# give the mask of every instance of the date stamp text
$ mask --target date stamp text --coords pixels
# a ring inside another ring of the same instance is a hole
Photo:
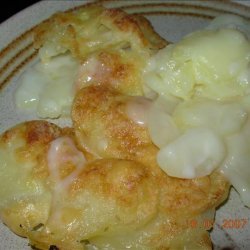
[[[223,219],[219,225],[222,229],[243,229],[247,227],[249,222],[249,219],[247,218],[229,218],[227,219]],[[187,227],[196,229],[194,228],[202,227],[207,230],[208,230],[214,226],[214,220],[212,219],[205,219],[201,220],[193,219],[189,219],[191,220],[187,220]]]

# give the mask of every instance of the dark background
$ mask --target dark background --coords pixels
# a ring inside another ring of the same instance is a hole
[[[39,0],[8,0],[3,2],[2,1],[2,5],[0,11],[0,23],[1,23],[10,17],[14,15],[18,12],[27,7],[37,2],[39,2]]]

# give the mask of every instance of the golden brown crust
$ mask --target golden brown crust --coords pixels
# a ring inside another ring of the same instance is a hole
[[[7,158],[2,158],[4,163],[0,164],[4,176],[11,176],[7,183],[13,187],[8,192],[7,197],[4,193],[0,194],[2,202],[0,210],[1,216],[7,225],[15,232],[30,239],[31,244],[41,249],[48,249],[50,245],[55,245],[60,249],[82,249],[88,242],[102,248],[108,245],[116,249],[125,249],[128,243],[136,249],[174,249],[178,246],[187,245],[194,247],[198,246],[202,249],[211,249],[210,241],[204,228],[190,229],[187,224],[187,220],[198,217],[204,212],[216,206],[224,199],[228,189],[228,184],[219,173],[215,173],[210,176],[192,180],[183,180],[170,177],[160,170],[155,161],[156,150],[148,151],[150,144],[148,137],[143,138],[143,132],[139,130],[138,139],[148,146],[142,150],[141,155],[126,150],[124,156],[134,160],[113,159],[109,158],[88,161],[79,172],[75,172],[78,167],[69,167],[69,161],[61,161],[58,171],[60,172],[58,180],[52,178],[53,174],[48,161],[48,151],[54,141],[61,138],[71,138],[74,143],[74,133],[71,128],[61,129],[54,125],[43,121],[35,121],[21,124],[5,132],[0,138],[0,154],[8,153]],[[104,92],[97,98],[108,100],[113,92]],[[77,155],[74,146],[70,143],[67,152],[73,156]],[[73,172],[77,173],[68,185],[62,184]],[[100,112],[100,107],[93,106],[90,112]],[[10,173],[4,169],[5,163],[11,171]],[[131,141],[131,147],[134,142],[137,146],[137,141]],[[71,166],[75,165],[73,159]],[[102,116],[103,122],[106,116]],[[13,163],[11,159],[17,159]],[[16,182],[15,177],[20,179]]]
[[[1,180],[1,216],[3,221],[15,232],[23,236],[26,236],[27,231],[38,223],[46,220],[49,207],[47,203],[50,198],[46,185],[42,188],[40,183],[46,183],[49,174],[47,166],[47,152],[50,142],[61,135],[61,129],[55,125],[44,121],[29,121],[31,122],[22,123],[7,131],[0,136],[1,171],[2,175]]]
[[[2,219],[14,232],[28,238],[33,246],[42,249],[49,249],[52,244],[61,250],[82,249],[91,244],[101,249],[139,249],[180,249],[184,246],[190,249],[211,249],[211,242],[205,227],[190,228],[189,219],[202,220],[203,213],[213,209],[226,199],[230,185],[219,172],[214,172],[210,176],[189,180],[170,177],[158,167],[156,160],[158,149],[152,142],[146,127],[138,124],[128,116],[128,103],[137,95],[142,95],[141,71],[147,58],[153,53],[166,45],[165,41],[155,33],[149,22],[141,16],[127,14],[120,10],[107,10],[99,6],[90,6],[77,11],[57,14],[36,29],[35,44],[47,58],[69,51],[83,64],[94,57],[104,70],[93,75],[92,85],[86,87],[80,78],[77,87],[78,92],[75,98],[72,110],[72,117],[74,128],[60,128],[53,124],[43,121],[25,122],[9,130],[0,136],[0,172],[0,214]],[[53,54],[45,55],[52,48]]]
[[[222,174],[215,172],[209,176],[189,180],[187,179],[181,179],[172,177],[162,176],[162,178],[159,182],[162,187],[161,192],[161,206],[163,210],[167,213],[177,217],[188,218],[201,214],[208,210],[215,208],[220,204],[227,198],[229,190],[229,184]]]
[[[153,211],[156,211],[156,207],[158,194],[158,190],[153,188],[156,184],[154,179],[142,164],[133,161],[129,161],[114,159],[102,159],[89,163],[79,177],[72,187],[72,191],[77,193],[84,189],[90,190],[94,193],[101,196],[105,199],[109,199],[111,198],[116,200],[118,206],[121,206],[122,208],[135,207],[140,203],[140,199],[144,199],[143,194],[147,192],[147,200],[144,205],[148,207],[141,216],[145,217]]]
[[[150,45],[150,49],[154,50],[158,50],[164,48],[167,44],[171,43],[164,39],[157,33],[155,31],[152,25],[144,16],[138,14],[134,14],[130,16],[132,16],[134,20],[140,28],[143,33],[144,37],[149,41]]]
[[[114,158],[134,160],[141,163],[157,178],[159,187],[161,187],[161,208],[169,215],[182,217],[189,216],[194,216],[217,206],[227,197],[229,185],[221,173],[215,172],[209,176],[189,180],[170,177],[160,169],[156,162],[156,157],[158,150],[153,144],[148,133],[147,128],[137,124],[129,118],[126,111],[126,107],[130,97],[124,96],[109,88],[98,86],[92,86],[83,89],[78,93],[74,101],[72,112],[72,118],[76,132],[78,145],[83,149],[88,150],[94,155],[104,158]]]
[[[130,45],[132,49],[138,49],[147,51],[151,54],[150,50],[157,50],[164,47],[167,44],[163,38],[162,38],[154,32],[153,28],[145,18],[134,15],[130,15],[121,10],[115,9],[105,9],[100,6],[91,5],[74,12],[60,13],[55,14],[52,18],[38,26],[35,32],[35,46],[39,48],[48,42],[56,44],[63,47],[62,50],[69,50],[76,57],[81,60],[85,59],[87,54],[99,49],[122,48],[126,45]]]
[[[25,123],[20,124],[8,130],[1,135],[0,141],[4,143],[8,143],[16,137],[21,137],[27,142],[27,146],[31,146],[37,143],[42,143],[46,144],[50,141],[59,136],[61,132],[60,128],[54,124],[44,121],[37,121],[33,120]]]
[[[76,130],[77,140],[81,147],[86,150],[90,149],[91,152],[101,157],[109,158],[130,159],[134,160],[142,149],[145,154],[144,147],[153,146],[147,130],[130,120],[126,113],[126,106],[130,97],[125,96],[120,94],[114,90],[101,86],[90,86],[79,91],[74,101],[72,109],[72,119]]]
[[[115,9],[106,9],[100,6],[90,5],[74,12],[58,13],[48,20],[37,27],[35,31],[35,47],[40,49],[39,53],[41,61],[47,61],[56,56],[68,52],[80,62],[80,67],[76,82],[76,91],[87,85],[94,84],[109,86],[117,90],[121,93],[129,95],[143,95],[143,84],[142,75],[146,62],[150,56],[165,46],[168,43],[156,33],[148,20],[141,16],[135,15],[130,15],[121,10]],[[90,66],[85,66],[91,64],[90,61],[96,61]],[[88,71],[92,71],[91,75]]]
[[[84,87],[91,85],[101,85],[112,88],[123,94],[130,95],[143,95],[142,78],[142,72],[145,62],[135,54],[127,52],[128,53],[121,53],[116,51],[108,50],[110,51],[104,50],[94,54],[87,58],[85,62],[80,66],[76,82],[76,91]],[[94,62],[91,69],[93,72],[90,76],[86,66],[90,61]],[[91,78],[91,80],[88,79]]]

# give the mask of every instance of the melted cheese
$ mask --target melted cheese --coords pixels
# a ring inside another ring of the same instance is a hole
[[[39,62],[23,74],[20,79],[20,83],[15,93],[15,99],[16,105],[19,109],[32,111],[36,112],[39,117],[44,118],[56,118],[62,115],[70,115],[70,109],[74,95],[74,89],[73,85],[78,67],[78,63],[69,55],[63,55],[54,58],[45,63]]]
[[[78,90],[91,84],[93,80],[98,83],[102,77],[107,74],[106,70],[105,69],[101,63],[95,56],[89,58],[81,64],[78,71],[76,80],[75,84],[75,88]]]
[[[248,112],[246,108],[249,99],[245,99],[240,101],[234,100],[231,102],[222,102],[203,99],[182,102],[175,105],[172,115],[165,107],[166,103],[157,101],[152,104],[149,114],[148,127],[152,141],[161,149],[158,155],[158,163],[168,174],[176,177],[187,178],[192,178],[209,174],[215,169],[219,167],[220,160],[217,161],[216,158],[221,159],[225,156],[227,146],[225,142],[226,137],[241,131],[245,125],[248,118]],[[209,129],[211,134],[210,138],[206,133],[202,134],[199,130],[201,128],[206,130]],[[208,167],[207,158],[214,159],[215,165]],[[220,153],[220,157],[215,155]],[[216,147],[217,152],[213,151]]]
[[[250,43],[243,33],[237,30],[231,29],[220,29],[218,30],[204,30],[195,32],[187,36],[177,43],[166,47],[158,52],[149,62],[148,66],[145,71],[145,81],[146,85],[161,95],[172,95],[187,100],[197,96],[201,97],[205,97],[213,99],[223,99],[236,96],[242,96],[250,92]]]
[[[223,28],[227,28],[236,29],[244,33],[249,39],[250,37],[250,31],[249,22],[242,17],[230,14],[224,14],[226,15],[221,15],[217,17],[208,25],[207,29],[215,30],[218,29]]]
[[[47,157],[49,171],[51,180],[55,183],[53,192],[52,201],[51,212],[51,216],[50,220],[54,221],[60,220],[62,213],[61,197],[67,192],[70,185],[72,184],[84,167],[86,161],[84,156],[82,152],[78,151],[71,138],[67,137],[60,137],[55,140],[51,142]],[[68,165],[75,168],[73,171],[69,171],[66,176],[62,177],[61,174]]]
[[[241,98],[237,98],[225,102],[221,101],[209,100],[202,98],[181,102],[176,105],[172,114],[167,112],[157,101],[153,103],[152,107],[156,106],[151,113],[148,120],[150,134],[153,141],[160,149],[157,158],[158,164],[168,175],[181,178],[194,178],[211,174],[215,169],[219,169],[224,174],[239,193],[245,205],[250,206],[250,198],[249,194],[250,186],[249,172],[250,152],[250,121],[249,114],[250,110],[249,99],[248,95]]]
[[[172,116],[171,117],[171,112],[176,103],[175,101],[171,100],[166,101],[162,102],[161,98],[159,98],[155,101],[154,101],[149,110],[148,115],[148,130],[151,138],[154,144],[161,148],[165,146],[172,141],[177,138],[180,134],[179,128],[177,126]]]
[[[0,198],[1,196],[0,209],[1,209],[7,206],[15,200],[17,201],[21,200],[25,198],[33,197],[37,197],[45,192],[44,188],[42,184],[35,180],[31,180],[30,176],[34,164],[31,159],[30,161],[23,162],[18,159],[15,154],[16,146],[12,144],[5,148],[0,145],[0,157],[1,161],[0,166],[1,175],[0,190]],[[16,140],[17,146],[19,141]]]
[[[240,194],[243,201],[246,205],[250,207],[250,148],[250,118],[247,122],[241,131],[230,136],[226,137],[226,143],[228,152],[227,157],[221,166],[220,169],[225,175]]]
[[[59,191],[62,191],[67,189],[67,188],[74,180],[83,168],[86,161],[84,155],[79,151],[78,150],[74,144],[74,142],[68,137],[60,137],[52,142],[49,149],[48,154],[48,164],[50,172],[50,176],[52,180],[56,182],[56,188],[63,189]],[[60,169],[67,164],[72,164],[75,168],[75,170],[70,173],[70,174],[63,178],[61,178],[60,173]]]
[[[249,136],[249,111],[250,55],[250,43],[246,36],[249,31],[248,26],[243,19],[236,17],[225,17],[216,19],[206,30],[199,31],[189,35],[179,42],[163,49],[150,59],[144,75],[145,87],[150,95],[155,92],[161,96],[153,103],[142,97],[136,98],[128,103],[126,112],[128,117],[134,122],[142,126],[147,126],[152,140],[160,149],[157,158],[158,163],[163,170],[172,176],[183,178],[193,178],[208,175],[218,168],[225,174],[241,195],[245,204],[250,205],[248,169],[250,141]],[[16,102],[18,107],[36,110],[40,117],[46,117],[55,118],[65,113],[69,114],[69,109],[72,103],[74,91],[86,86],[93,82],[98,83],[109,76],[111,68],[105,66],[94,56],[89,56],[80,67],[76,76],[78,64],[68,55],[54,57],[66,51],[61,47],[55,48],[45,44],[40,50],[41,58],[47,58],[23,75],[20,86],[16,93]],[[68,138],[60,138],[52,143],[48,155],[48,159],[51,179],[55,181],[55,197],[67,190],[84,166],[85,158],[74,146],[72,141]],[[63,179],[60,175],[60,167],[69,162],[75,166],[75,170]],[[98,144],[98,148],[104,151],[107,147],[107,140],[103,137]],[[110,78],[109,80],[115,87],[117,79]],[[165,103],[159,103],[160,98],[165,97]],[[70,150],[69,159],[64,157]],[[77,82],[74,88],[73,84],[75,77]]]
[[[157,157],[157,161],[161,168],[168,173],[168,175],[181,178],[194,178],[204,176],[210,174],[213,170],[217,168],[225,156],[226,150],[223,142],[218,135],[211,130],[206,128],[193,128],[195,129],[190,129],[185,133],[169,144],[165,147],[160,150]]]
[[[168,175],[181,178],[194,178],[211,174],[215,169],[220,169],[240,194],[244,203],[250,207],[250,181],[249,177],[250,151],[250,123],[249,119],[250,105],[250,42],[247,37],[249,36],[249,22],[240,17],[229,15],[225,15],[214,20],[206,29],[190,34],[177,43],[166,47],[151,58],[144,73],[144,81],[147,88],[156,93],[162,98],[166,99],[166,103],[162,102],[160,109],[154,109],[149,120],[149,129],[152,140],[160,149],[157,156],[158,164]],[[178,101],[170,102],[169,111],[166,107],[169,97],[174,97]],[[155,121],[159,121],[157,127]],[[151,106],[156,106],[156,102]]]
[[[152,103],[151,100],[148,99],[144,97],[141,97],[137,96],[139,97],[134,97],[129,100],[126,107],[126,113],[131,120],[137,124],[141,126],[145,126],[147,125],[148,117],[148,110],[149,110]]]
[[[173,116],[174,119],[180,128],[181,127],[183,129],[193,127],[202,126],[206,126],[216,131],[222,135],[227,135],[241,130],[242,127],[246,121],[248,116],[247,111],[239,101],[235,100],[228,102],[224,102],[214,101],[203,99],[194,100],[181,103],[175,110]]]

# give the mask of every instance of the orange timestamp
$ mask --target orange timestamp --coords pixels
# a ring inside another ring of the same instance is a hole
[[[193,228],[194,229],[199,227],[203,227],[204,229],[209,230],[211,227],[212,229],[213,223],[214,225],[214,220],[212,219],[204,219],[200,220],[196,219],[190,219],[185,223],[187,223],[187,227],[189,228]]]
[[[238,218],[234,219],[223,219],[220,225],[219,226],[224,229],[244,229],[247,225],[249,223],[249,219],[247,218]],[[187,220],[187,227],[196,229],[194,228],[202,227],[207,230],[211,229],[212,228],[214,224],[214,220],[212,219],[205,219],[201,220],[193,219],[189,219],[191,220]]]

